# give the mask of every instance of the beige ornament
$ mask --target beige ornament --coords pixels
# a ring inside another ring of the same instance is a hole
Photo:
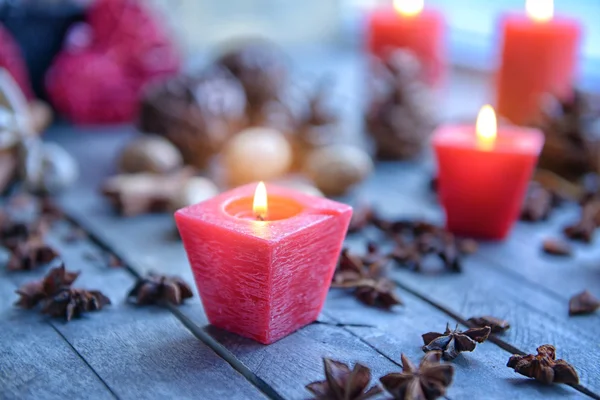
[[[320,190],[310,183],[299,180],[285,180],[283,181],[278,181],[274,183],[278,186],[289,188],[295,190],[304,194],[310,195],[318,197],[326,197]]]
[[[290,145],[283,135],[275,129],[264,127],[248,128],[235,136],[227,143],[223,153],[223,164],[228,183],[233,186],[261,180],[270,180],[280,177],[289,170],[292,160],[292,153]]]
[[[118,163],[120,171],[124,173],[141,173],[145,172],[162,174],[171,172],[183,166],[183,159],[181,154],[177,148],[168,140],[156,135],[148,135],[136,139],[125,146],[120,155]]]
[[[178,192],[172,200],[171,206],[172,210],[177,210],[204,201],[213,197],[219,193],[217,186],[209,179],[202,177],[191,177],[186,183]]]
[[[334,145],[317,149],[310,153],[307,158],[304,166],[304,170],[309,177],[313,180],[317,188],[328,196],[338,196],[344,194],[353,186],[364,180],[372,171],[374,167],[370,156],[364,151],[357,147],[348,145]]]

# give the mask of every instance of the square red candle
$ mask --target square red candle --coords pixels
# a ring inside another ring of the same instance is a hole
[[[496,121],[493,109],[488,106],[483,108],[478,119],[477,129],[474,125],[456,126],[441,126],[434,134],[433,143],[438,163],[438,190],[440,201],[446,213],[446,223],[448,230],[459,235],[490,239],[502,239],[506,237],[519,215],[528,184],[544,142],[544,136],[539,130],[510,126],[499,127],[496,137]]]
[[[563,98],[571,93],[575,81],[581,34],[581,27],[578,21],[558,16],[553,16],[553,7],[552,0],[527,0],[528,15],[505,15],[502,21],[502,36],[501,63],[497,77],[497,101],[498,113],[516,124],[532,124],[539,115],[543,95],[547,93]]]
[[[266,344],[271,343],[316,320],[323,306],[352,213],[350,206],[322,198],[306,195],[289,189],[268,185],[268,210],[252,209],[256,184],[250,184],[232,190],[206,201],[175,212],[175,219],[186,250],[207,317],[213,325]]]
[[[369,51],[377,57],[385,58],[389,52],[397,48],[403,48],[412,51],[419,60],[423,68],[423,80],[431,86],[437,86],[443,79],[446,61],[445,56],[445,21],[442,14],[437,11],[423,8],[423,0],[394,0],[394,7],[384,7],[376,9],[368,15],[367,38],[367,46]]]

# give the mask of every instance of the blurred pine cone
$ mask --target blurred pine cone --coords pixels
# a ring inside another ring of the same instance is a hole
[[[432,133],[437,123],[432,95],[429,89],[420,79],[420,71],[421,67],[417,58],[407,50],[400,49],[395,51],[384,61],[374,60],[375,64],[372,89],[373,93],[366,117],[367,130],[375,141],[377,148],[377,157],[384,159],[402,159],[414,157],[421,153],[427,146]]]
[[[226,141],[245,126],[245,116],[246,98],[239,82],[226,70],[220,67],[214,67],[198,76],[179,76],[148,89],[142,101],[140,114],[139,127],[143,132],[161,135],[170,140],[182,153],[185,164],[202,168],[206,167],[211,156],[219,152]]]
[[[600,172],[600,103],[578,91],[574,90],[571,96],[565,100],[561,100],[554,96],[547,94],[543,100],[541,117],[536,125],[544,132],[546,138],[544,147],[539,160],[539,167],[552,171],[569,179],[577,179],[589,172]]]

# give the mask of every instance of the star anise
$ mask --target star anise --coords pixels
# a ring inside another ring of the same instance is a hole
[[[381,378],[380,380],[385,389],[397,400],[433,400],[445,395],[447,389],[453,381],[454,369],[452,365],[440,363],[442,354],[440,351],[432,351],[425,354],[418,368],[403,354],[401,355],[403,370],[401,373],[391,373]]]
[[[521,220],[535,222],[545,220],[548,218],[553,208],[553,196],[551,192],[536,182],[532,182],[529,187],[527,194],[522,206],[521,213]]]
[[[354,294],[357,299],[370,306],[376,306],[388,309],[395,305],[403,304],[400,298],[396,295],[395,290],[396,286],[393,282],[381,276],[381,268],[387,261],[386,257],[379,258],[368,264],[369,258],[361,258],[351,254],[346,248],[342,252],[336,273],[332,285],[335,288],[341,288],[354,289]]]
[[[514,355],[510,357],[507,366],[514,369],[518,373],[527,377],[533,378],[547,384],[556,383],[575,384],[579,384],[579,378],[575,369],[568,363],[561,359],[556,360],[556,350],[554,346],[546,344],[541,346],[536,349],[538,353],[537,355]]]
[[[189,285],[182,279],[176,276],[169,276],[154,274],[149,274],[147,278],[140,280],[130,291],[127,297],[139,305],[143,305],[158,304],[164,302],[168,302],[172,304],[178,305],[182,304],[185,299],[193,297],[193,292]]]
[[[30,282],[21,286],[16,292],[20,297],[15,305],[22,308],[30,309],[34,307],[45,298],[55,295],[59,290],[70,287],[71,284],[76,280],[79,275],[79,272],[70,272],[66,270],[64,265],[51,269],[43,279]]]
[[[444,333],[430,332],[422,335],[424,345],[422,350],[426,352],[436,350],[442,351],[443,358],[447,360],[452,360],[457,357],[459,353],[467,351],[470,352],[476,348],[477,343],[481,343],[486,341],[492,329],[488,326],[481,328],[471,328],[464,332],[458,329],[458,325],[453,331],[450,328],[448,323]]]
[[[64,288],[51,297],[46,299],[42,309],[42,313],[55,317],[64,317],[68,323],[74,317],[80,317],[83,313],[101,310],[105,306],[111,304],[111,300],[99,291],[95,290],[90,291],[81,289]]]
[[[13,250],[18,244],[27,240],[30,236],[34,236],[44,237],[47,230],[47,225],[41,220],[37,220],[32,222],[21,220],[14,220],[5,213],[0,213],[0,245]]]
[[[45,243],[41,236],[37,235],[33,235],[25,240],[18,243],[12,248],[11,255],[7,264],[7,269],[11,271],[24,270],[32,270],[47,264],[56,258],[59,254],[54,248]]]
[[[594,232],[600,223],[600,200],[593,199],[583,203],[581,211],[581,216],[577,222],[564,228],[564,234],[571,239],[578,240],[588,243],[592,241]]]
[[[479,317],[473,317],[468,319],[467,321],[472,327],[476,327],[480,328],[489,327],[491,328],[491,333],[502,333],[509,329],[511,325],[507,321],[491,316],[481,316]]]
[[[145,213],[158,212],[164,212],[168,210],[174,198],[178,194],[185,183],[193,174],[193,170],[188,167],[174,173],[165,175],[145,174],[140,174],[120,175],[109,178],[104,184],[102,188],[102,193],[113,205],[120,214],[130,217]]]
[[[569,301],[569,315],[582,315],[591,314],[600,308],[600,300],[593,295],[587,290],[586,290],[572,297]]]
[[[544,252],[551,255],[560,256],[572,256],[572,248],[568,242],[562,240],[549,238],[544,240],[542,246]]]
[[[324,357],[324,368],[326,380],[314,382],[306,385],[306,389],[312,393],[315,399],[322,400],[365,400],[374,397],[382,392],[381,388],[375,385],[367,389],[371,380],[371,372],[369,368],[361,364],[356,363],[351,371],[347,364]]]

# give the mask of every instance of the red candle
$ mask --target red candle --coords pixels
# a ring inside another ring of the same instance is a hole
[[[544,142],[544,136],[539,130],[510,126],[500,127],[496,137],[496,119],[494,111],[489,105],[481,109],[476,126],[442,126],[434,133],[433,144],[438,161],[439,175],[438,189],[440,201],[446,213],[446,224],[449,231],[460,235],[492,239],[504,239],[518,217],[527,186]]]
[[[444,74],[446,62],[444,44],[445,21],[441,13],[428,9],[423,9],[423,0],[394,0],[394,7],[387,7],[374,10],[368,17],[367,36],[368,48],[371,53],[381,58],[385,58],[388,53],[396,48],[405,48],[410,50],[415,54],[422,64],[424,81],[431,85],[436,85],[440,83]]]
[[[213,325],[266,344],[271,343],[316,320],[323,306],[352,213],[350,206],[322,198],[307,195],[285,188],[269,186],[268,207],[265,186],[250,184],[235,189],[203,202],[175,212],[175,220],[183,241],[208,319]]]
[[[552,93],[559,97],[567,96],[571,91],[575,78],[581,31],[578,21],[553,16],[553,7],[552,0],[527,0],[527,15],[506,15],[502,23],[502,47],[501,64],[497,77],[497,101],[498,113],[516,124],[530,124],[539,116],[541,97],[544,93]]]

